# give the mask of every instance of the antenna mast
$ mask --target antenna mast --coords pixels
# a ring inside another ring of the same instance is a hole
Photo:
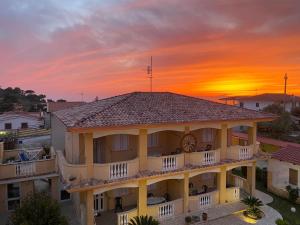
[[[152,92],[152,78],[153,80],[152,71],[153,71],[152,66],[152,57],[151,55],[150,61],[150,65],[148,65],[147,70],[147,74],[149,75],[150,83],[150,92]]]
[[[284,80],[285,80],[284,93],[286,96],[287,92],[287,82],[288,78],[287,73],[285,73]]]

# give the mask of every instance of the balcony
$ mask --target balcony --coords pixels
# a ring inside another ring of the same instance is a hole
[[[219,162],[220,162],[220,150],[218,149],[219,150],[215,150],[196,152],[186,153],[185,155],[186,159],[186,163],[196,166],[206,166],[215,164]]]
[[[148,156],[148,170],[155,171],[165,171],[163,172],[169,171],[173,171],[184,167],[184,154],[182,153],[180,154],[171,155],[163,156]]]
[[[9,179],[14,179],[18,178],[25,177],[35,176],[48,174],[56,172],[56,160],[55,155],[52,151],[48,157],[43,157],[41,153],[43,151],[40,149],[36,149],[28,151],[21,150],[14,150],[4,151],[4,163],[0,163],[0,180]],[[28,161],[22,161],[19,157],[20,152],[26,152],[27,156],[29,157]]]
[[[166,219],[175,216],[173,215],[178,215],[183,213],[183,199],[181,198],[179,199],[178,199],[164,203],[159,204],[150,206],[149,205],[147,211],[148,215],[160,220]]]
[[[254,145],[245,146],[235,145],[227,148],[227,157],[228,159],[237,160],[247,160],[252,158],[253,156]]]
[[[117,213],[117,225],[128,225],[129,221],[138,215],[137,210],[136,208],[134,209],[123,212]]]
[[[110,163],[99,164],[95,163],[94,166],[94,176],[96,179],[105,180],[111,180],[120,179],[128,177],[132,177],[138,173],[139,169],[139,162],[137,157],[136,159],[125,161]]]

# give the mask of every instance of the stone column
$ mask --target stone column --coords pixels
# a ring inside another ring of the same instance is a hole
[[[226,187],[226,168],[225,166],[221,166],[221,170],[218,174],[217,181],[217,186],[219,193],[219,202],[220,204],[224,204],[226,201],[226,194],[227,196]]]
[[[189,173],[185,173],[184,175],[183,186],[183,194],[182,192],[183,200],[183,205],[184,203],[183,207],[184,213],[187,213],[189,209]]]
[[[253,166],[247,166],[247,181],[249,185],[250,193],[248,194],[252,194],[250,195],[255,196],[255,191],[256,187],[255,189],[256,181],[256,162],[255,162],[251,165]]]
[[[253,144],[253,152],[255,155],[258,151],[258,147],[256,143],[257,141],[257,123],[253,123],[253,127],[249,127],[248,130],[248,144],[251,145]]]
[[[147,184],[146,180],[141,180],[139,181],[138,194],[138,216],[147,215]]]
[[[139,165],[139,169],[140,171],[147,170],[147,129],[140,129],[139,132],[138,145],[138,149]]]
[[[227,144],[227,138],[228,140],[227,133],[228,135],[227,128],[228,128],[227,124],[222,124],[221,127],[221,150],[220,159],[222,160],[226,159],[227,147],[228,147]]]
[[[89,178],[93,178],[93,134],[91,133],[85,133],[84,136],[84,141],[85,159],[85,163],[87,166],[87,177]]]

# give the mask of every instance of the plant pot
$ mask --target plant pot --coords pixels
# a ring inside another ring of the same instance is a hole
[[[202,219],[203,221],[207,221],[208,217],[207,213],[202,213]]]

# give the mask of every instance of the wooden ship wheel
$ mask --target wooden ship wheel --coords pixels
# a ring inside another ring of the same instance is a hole
[[[197,145],[197,140],[195,136],[189,133],[190,134],[186,134],[182,137],[181,142],[181,146],[185,153],[186,152],[190,152],[194,151]]]

